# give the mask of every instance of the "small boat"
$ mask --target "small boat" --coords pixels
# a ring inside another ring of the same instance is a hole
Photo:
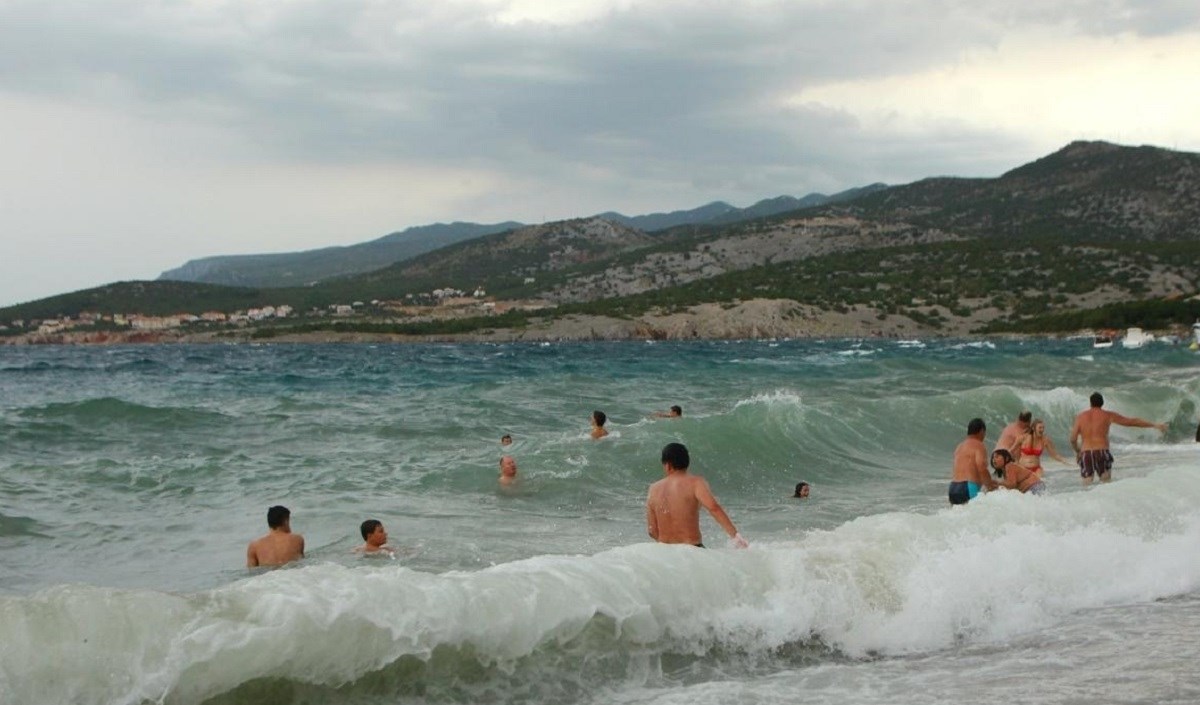
[[[1200,350],[1200,319],[1192,325],[1193,340],[1189,348],[1192,350]]]
[[[1122,347],[1129,349],[1138,349],[1155,340],[1154,335],[1147,333],[1140,328],[1136,327],[1127,328],[1125,335],[1122,339]]]
[[[1112,330],[1100,330],[1094,335],[1092,346],[1095,349],[1104,349],[1111,348],[1114,343],[1114,339],[1116,335],[1116,331]]]

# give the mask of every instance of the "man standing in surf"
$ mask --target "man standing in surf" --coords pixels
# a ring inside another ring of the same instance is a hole
[[[953,505],[965,504],[976,496],[982,487],[989,491],[998,487],[988,471],[987,455],[983,440],[986,434],[986,426],[982,418],[974,418],[967,425],[967,436],[955,449],[953,457],[953,474],[948,489],[949,502]]]
[[[749,545],[740,535],[731,520],[713,495],[705,478],[688,474],[690,457],[686,447],[679,443],[669,443],[662,449],[661,458],[665,477],[650,486],[646,504],[646,517],[649,536],[660,543],[677,544],[689,544],[703,548],[699,523],[699,509],[702,505],[730,537],[736,548],[745,548]]]
[[[1083,484],[1089,486],[1097,475],[1102,483],[1111,481],[1111,469],[1113,462],[1109,441],[1109,431],[1112,424],[1130,427],[1155,428],[1164,433],[1167,427],[1166,423],[1156,423],[1135,417],[1126,417],[1115,412],[1103,410],[1104,398],[1098,391],[1089,396],[1090,408],[1078,414],[1070,433],[1070,443],[1076,454]]]

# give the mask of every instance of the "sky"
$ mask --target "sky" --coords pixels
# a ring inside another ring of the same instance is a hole
[[[1082,138],[1200,152],[1200,3],[1190,0],[306,0],[0,0],[0,307],[122,280],[152,279],[190,259],[216,255],[295,251],[363,242],[409,227],[437,222],[542,222],[614,210],[630,215],[693,208],[718,199],[742,207],[772,196],[829,193],[877,182],[900,184],[931,176],[994,177]]]

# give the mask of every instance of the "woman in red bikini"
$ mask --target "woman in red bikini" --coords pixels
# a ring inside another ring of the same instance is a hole
[[[1017,439],[1010,451],[1016,458],[1016,462],[1036,473],[1040,479],[1042,475],[1041,455],[1045,452],[1058,461],[1068,465],[1074,465],[1058,453],[1051,439],[1045,435],[1045,422],[1040,419],[1034,419],[1025,433]]]

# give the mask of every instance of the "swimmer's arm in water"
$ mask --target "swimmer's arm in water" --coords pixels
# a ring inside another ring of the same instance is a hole
[[[648,535],[653,539],[657,541],[659,532],[657,522],[657,517],[651,505],[652,497],[652,491],[648,493],[646,503],[646,519]]]

